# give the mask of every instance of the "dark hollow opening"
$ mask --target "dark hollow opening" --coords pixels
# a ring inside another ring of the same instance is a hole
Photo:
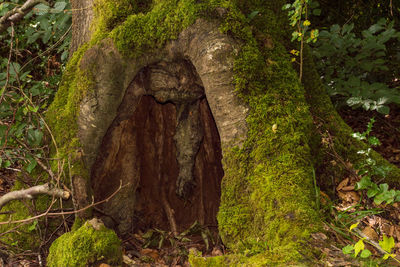
[[[223,176],[222,155],[219,134],[204,92],[204,88],[192,64],[184,60],[174,62],[160,63],[144,68],[134,79],[126,92],[117,116],[104,137],[95,163],[91,172],[92,187],[96,202],[106,198],[118,189],[120,183],[129,185],[125,187],[110,201],[101,205],[95,209],[97,216],[102,218],[106,225],[115,229],[121,234],[155,228],[172,231],[175,223],[177,232],[185,231],[196,221],[215,230],[217,225],[216,216],[220,202],[221,180]]]

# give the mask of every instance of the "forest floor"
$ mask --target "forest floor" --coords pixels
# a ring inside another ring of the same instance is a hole
[[[310,244],[321,251],[320,257],[321,266],[359,266],[360,262],[348,255],[344,255],[341,248],[350,245],[355,246],[360,240],[371,253],[369,257],[363,259],[365,266],[400,266],[393,258],[379,264],[379,260],[383,255],[379,242],[384,236],[393,237],[394,243],[392,254],[400,255],[400,203],[377,205],[362,192],[354,189],[356,183],[360,180],[355,177],[348,177],[336,183],[335,199],[329,197],[324,192],[324,188],[321,188],[321,213],[326,214],[325,231],[313,234]],[[227,253],[219,238],[197,225],[192,227],[178,237],[169,232],[153,229],[148,233],[137,232],[123,240],[124,250],[124,261],[127,266],[188,266],[187,255],[189,249],[196,249],[203,252],[204,257],[222,255]],[[384,156],[388,161],[400,167],[400,107],[391,106],[390,115],[384,115],[374,112],[366,112],[361,110],[343,109],[339,113],[355,132],[364,132],[369,121],[374,116],[375,121],[371,135],[377,137],[382,144],[374,149]],[[0,243],[0,266],[41,266],[38,252],[30,252],[8,255],[7,264],[3,264],[2,258],[7,252],[7,248]],[[15,170],[2,170],[0,172],[0,196],[9,192],[17,176]],[[356,228],[350,231],[349,227],[358,223]],[[399,260],[400,256],[393,256]],[[99,265],[105,267],[108,265]]]
[[[360,175],[350,176],[336,182],[335,199],[330,199],[328,195],[323,192],[324,188],[321,188],[321,211],[327,215],[325,223],[325,233],[318,233],[317,244],[325,256],[324,263],[328,266],[359,266],[360,262],[354,262],[355,249],[359,245],[358,259],[362,260],[364,266],[400,266],[400,203],[387,204],[383,202],[378,205],[372,199],[367,197],[366,190],[356,190],[356,183],[360,181]],[[400,106],[391,106],[390,114],[385,115],[370,111],[354,110],[350,108],[342,109],[339,113],[349,126],[356,132],[362,133],[366,131],[367,125],[372,118],[376,119],[370,135],[378,138],[381,144],[373,148],[390,162],[400,168]],[[394,242],[389,247],[393,247],[390,251],[392,255],[386,261],[382,260],[386,252],[381,249],[386,247],[382,240],[388,240],[392,237]],[[352,257],[343,254],[342,250],[337,247],[353,246],[348,252]],[[328,246],[321,244],[321,240],[329,240],[334,241],[334,245]],[[364,248],[370,251],[371,255],[367,252],[361,255]],[[392,189],[400,189],[400,188],[388,188]]]

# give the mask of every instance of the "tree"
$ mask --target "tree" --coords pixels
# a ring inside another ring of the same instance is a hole
[[[76,210],[89,206],[93,195],[95,201],[102,201],[118,190],[114,197],[97,208],[79,213],[80,220],[99,216],[107,226],[123,236],[134,227],[152,226],[170,229],[174,233],[181,231],[197,220],[204,224],[215,224],[217,217],[219,233],[225,245],[235,252],[247,251],[248,257],[228,256],[221,261],[242,262],[251,265],[304,262],[311,259],[311,248],[304,245],[311,233],[319,230],[321,226],[316,206],[315,179],[322,181],[331,175],[347,171],[334,169],[330,164],[332,147],[336,155],[345,161],[357,163],[357,151],[366,145],[350,139],[350,130],[337,114],[324,90],[307,49],[304,57],[303,78],[300,82],[287,52],[291,45],[286,13],[282,11],[283,1],[236,1],[232,0],[198,1],[186,0],[146,1],[72,0],[73,9],[80,10],[73,16],[73,52],[57,95],[46,116],[54,137],[53,157],[67,160]],[[400,173],[394,167],[388,182],[396,183]],[[52,263],[56,255],[63,243],[59,242],[53,249]],[[377,153],[373,155],[378,161],[388,165]],[[192,264],[198,263],[199,258],[193,257]],[[217,259],[209,259],[210,264],[216,264]],[[257,16],[249,16],[256,10]]]

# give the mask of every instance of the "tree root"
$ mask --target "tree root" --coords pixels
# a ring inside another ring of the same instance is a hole
[[[165,190],[161,189],[161,193],[162,203],[164,207],[164,210],[165,212],[171,228],[171,230],[174,236],[177,236],[178,234],[176,222],[174,216],[174,211],[167,200]]]

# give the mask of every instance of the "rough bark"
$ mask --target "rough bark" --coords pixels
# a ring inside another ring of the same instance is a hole
[[[311,63],[305,68],[306,86],[309,94],[320,94],[323,101],[315,101],[316,95],[308,96],[299,81],[284,47],[287,33],[284,29],[286,14],[280,13],[282,1],[278,0],[262,3],[226,1],[213,5],[207,2],[208,10],[198,1],[172,1],[167,4],[156,1],[149,12],[120,15],[120,8],[127,1],[99,1],[99,13],[95,14],[95,34],[88,43],[80,47],[71,59],[58,94],[48,112],[48,118],[64,156],[72,153],[73,165],[70,173],[85,181],[80,195],[104,199],[118,187],[121,181],[126,186],[112,199],[100,207],[100,212],[94,214],[121,234],[153,226],[180,232],[196,220],[207,225],[218,225],[223,242],[235,252],[249,252],[257,256],[239,260],[258,266],[269,264],[304,262],[312,253],[303,244],[319,224],[313,192],[313,168],[318,165],[314,156],[322,150],[314,143],[319,141],[314,131],[311,111],[317,113],[324,104],[324,116],[332,116],[336,114],[320,86]],[[245,15],[257,9],[260,14],[251,25]],[[111,18],[101,13],[104,7],[119,7],[110,10]],[[82,35],[77,43],[87,40],[87,27]]]
[[[80,45],[89,41],[92,33],[90,26],[93,19],[94,12],[93,7],[93,0],[84,0],[86,1],[78,0],[70,0],[71,6],[73,11],[72,24],[72,33],[73,37],[71,41],[70,48],[70,56],[77,50]]]
[[[147,222],[147,226],[164,221],[165,204],[171,202],[180,231],[188,227],[196,220],[211,225],[216,225],[216,214],[219,202],[220,180],[223,174],[221,162],[219,139],[208,104],[209,102],[223,142],[227,143],[243,141],[243,134],[246,127],[244,123],[246,108],[239,105],[232,91],[232,63],[229,64],[227,55],[231,54],[233,41],[219,33],[218,29],[213,25],[204,21],[198,21],[195,25],[182,32],[179,38],[167,45],[160,63],[151,63],[161,59],[153,56],[127,63],[117,62],[122,58],[117,54],[109,53],[111,44],[99,48],[95,47],[87,52],[81,63],[82,69],[95,63],[103,66],[101,74],[95,77],[99,90],[114,90],[115,93],[103,92],[88,96],[81,103],[80,134],[89,167],[93,160],[90,155],[97,156],[100,145],[97,140],[103,139],[103,146],[107,146],[106,141],[111,140],[108,150],[99,153],[108,157],[101,156],[92,168],[92,180],[94,195],[98,199],[108,195],[118,184],[118,180],[108,177],[124,177],[122,182],[131,184],[120,195],[105,206],[105,213],[118,223],[120,232],[124,233],[131,229],[134,221],[135,206],[139,207],[147,202],[148,211],[139,210],[145,217],[152,218],[152,223]],[[144,180],[148,182],[147,189],[157,194],[150,193],[151,197],[141,197],[142,192],[135,197],[139,204],[134,199],[126,206],[126,199],[133,195]],[[124,92],[122,83],[131,77],[135,77]],[[214,185],[198,194],[194,193],[194,188],[206,188],[206,185]],[[116,67],[126,64],[133,65],[123,70]],[[122,75],[126,69],[139,70],[135,72]],[[156,196],[161,196],[166,192],[167,198],[163,201]],[[202,153],[207,153],[212,159],[203,159]],[[166,224],[158,223],[153,226],[166,228]],[[117,176],[112,170],[119,170]],[[155,100],[150,100],[147,96],[152,96]],[[143,105],[151,110],[143,110]],[[108,86],[110,80],[115,84]],[[151,211],[152,202],[156,203]],[[191,59],[191,63],[183,58]],[[107,134],[101,134],[109,129]],[[112,123],[106,122],[113,119]],[[116,109],[115,113],[110,111]]]

